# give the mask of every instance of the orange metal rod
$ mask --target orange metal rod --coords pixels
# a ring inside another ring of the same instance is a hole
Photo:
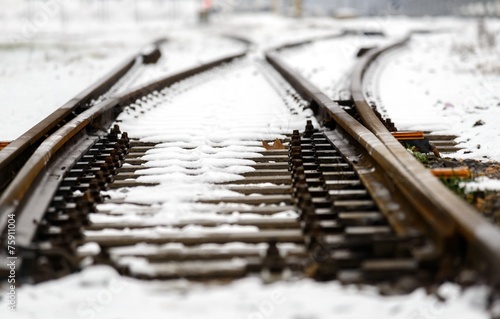
[[[431,169],[431,171],[434,176],[443,178],[450,177],[465,178],[470,177],[470,171],[468,167],[457,167],[455,168],[437,168]]]
[[[392,134],[396,139],[400,141],[405,140],[415,140],[424,139],[424,133],[421,131],[414,131],[410,132],[392,132]]]

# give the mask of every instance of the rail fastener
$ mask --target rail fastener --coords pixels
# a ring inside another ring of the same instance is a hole
[[[400,131],[396,132],[391,132],[394,138],[400,142],[405,148],[412,147],[417,151],[424,153],[433,153],[436,157],[441,158],[440,154],[438,150],[435,146],[431,144],[429,140],[422,131]]]

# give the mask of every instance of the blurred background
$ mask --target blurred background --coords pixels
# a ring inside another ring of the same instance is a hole
[[[491,1],[465,0],[0,0],[0,24],[4,23],[7,18],[20,17],[30,20],[38,20],[39,24],[46,18],[40,11],[44,11],[59,19],[63,23],[69,23],[73,20],[84,15],[89,15],[94,19],[103,21],[112,20],[128,20],[141,21],[153,19],[179,19],[199,18],[200,11],[207,10],[211,13],[224,14],[239,12],[255,12],[272,11],[287,16],[328,16],[340,18],[349,18],[361,16],[395,15],[418,16],[441,16],[445,15],[466,16],[500,16],[500,0]]]

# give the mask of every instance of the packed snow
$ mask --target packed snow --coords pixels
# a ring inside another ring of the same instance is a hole
[[[100,240],[109,236],[152,238],[171,238],[177,236],[200,236],[210,234],[260,233],[257,226],[228,224],[208,227],[188,225],[181,228],[176,227],[179,221],[214,220],[222,221],[219,204],[204,204],[199,201],[227,196],[244,196],[215,183],[236,181],[243,178],[241,174],[255,170],[250,166],[256,163],[251,159],[263,156],[259,152],[265,151],[259,141],[284,138],[295,129],[303,129],[307,119],[312,118],[312,111],[287,96],[283,87],[269,85],[269,81],[276,81],[276,74],[269,67],[247,58],[242,59],[189,79],[163,90],[147,101],[139,100],[119,116],[117,120],[122,130],[127,131],[129,135],[142,141],[158,143],[157,147],[149,151],[141,158],[147,161],[143,169],[136,171],[138,182],[151,183],[152,187],[138,187],[106,192],[116,204],[106,203],[105,219],[100,213],[91,215],[91,220],[96,224],[103,220],[109,221],[109,210],[119,210],[123,216],[118,221],[137,221],[133,206],[130,216],[127,209],[132,204],[155,204],[160,206],[153,214],[139,216],[145,222],[152,218],[156,227],[119,230],[107,229],[86,232],[87,241]],[[171,269],[149,264],[136,257],[124,257],[117,260],[119,264],[128,265],[134,274],[148,274],[152,272],[169,273],[181,266],[169,262]],[[232,206],[231,220],[236,221],[249,216],[244,213],[245,205]],[[240,262],[233,266],[237,268],[243,267]]]
[[[402,36],[410,29],[428,27],[432,21],[434,29],[448,29],[464,23],[455,19],[412,19],[388,17],[342,21],[323,18],[297,20],[269,15],[249,15],[234,16],[226,12],[219,13],[210,25],[196,25],[198,1],[137,1],[125,0],[118,2],[48,1],[39,3],[32,1],[0,0],[0,6],[10,9],[0,11],[0,97],[2,101],[2,115],[0,119],[0,140],[13,140],[129,56],[160,37],[173,39],[162,46],[166,54],[161,62],[161,72],[137,80],[141,83],[205,60],[197,55],[206,50],[215,58],[219,46],[224,47],[223,55],[240,49],[242,45],[220,38],[222,32],[248,37],[261,50],[314,36],[332,35],[350,28],[383,30],[392,37]],[[150,216],[148,222],[168,225],[180,221],[206,217],[238,220],[255,216],[245,216],[244,207],[227,207],[240,213],[218,216],[209,214],[217,209],[210,204],[192,203],[193,189],[201,199],[236,194],[209,184],[215,181],[234,180],[252,164],[251,159],[224,160],[243,149],[255,157],[261,149],[257,139],[273,139],[295,128],[302,128],[308,113],[299,109],[294,116],[280,95],[262,84],[265,71],[254,61],[240,61],[244,66],[236,70],[228,68],[219,72],[226,72],[226,78],[217,78],[210,84],[203,83],[210,78],[188,81],[197,95],[171,91],[156,100],[159,113],[149,112],[135,120],[138,111],[131,110],[121,118],[123,127],[145,141],[162,142],[156,150],[147,155],[150,162],[141,174],[140,180],[158,183],[155,193],[148,187],[108,193],[115,202],[99,206],[104,213],[92,216],[96,222],[113,222],[113,217],[132,222],[143,221],[136,216],[141,213]],[[486,304],[488,289],[476,287],[463,290],[453,284],[444,284],[438,290],[444,302],[420,289],[406,296],[381,297],[373,287],[342,286],[336,282],[320,283],[306,279],[265,285],[259,278],[247,278],[227,284],[195,284],[185,281],[142,281],[121,276],[108,266],[91,266],[74,275],[37,285],[26,284],[17,289],[17,312],[8,311],[6,293],[0,296],[0,317],[6,318],[128,318],[139,316],[178,318],[204,317],[215,318],[364,318],[376,315],[381,318],[489,318]],[[461,135],[470,145],[481,144],[482,148],[469,155],[493,158],[499,154],[488,147],[487,141],[473,139],[484,134],[492,140],[497,137],[493,126],[496,120],[485,110],[473,108],[487,106],[490,112],[496,106],[489,103],[478,105],[466,104],[485,124]],[[189,124],[199,129],[195,135],[188,134],[188,127],[176,136],[169,135],[169,129],[177,126],[177,113],[183,107],[198,107],[199,119]],[[225,123],[241,110],[232,108],[243,100],[253,113],[247,115],[254,126],[249,131],[247,122],[237,122],[241,129],[227,133]],[[416,38],[410,48],[421,53],[431,46],[424,41],[444,41],[441,54],[447,54],[453,44],[461,44],[446,35]],[[335,52],[343,65],[322,88],[331,94],[352,63],[352,54],[347,59]],[[172,246],[142,245],[112,252],[118,256],[181,248]],[[169,157],[170,152],[180,152],[186,145],[193,150],[181,155],[192,160],[193,167],[183,167]],[[467,112],[453,99],[447,119],[463,117]],[[236,89],[221,101],[211,94],[213,89],[221,90],[236,83]],[[79,248],[79,254],[90,256],[99,253],[99,247],[92,242]],[[398,57],[411,69],[416,63],[409,51]],[[211,246],[204,249],[266,249],[257,245],[234,247]],[[336,41],[314,44],[313,50],[331,49]],[[248,90],[252,83],[258,87],[268,101]],[[328,70],[310,73],[322,82]],[[448,80],[456,76],[455,68],[450,67],[444,78]],[[35,16],[44,11],[36,25],[27,19],[28,15]],[[147,131],[142,126],[148,118],[154,123]],[[36,5],[59,3],[42,11]],[[352,43],[337,43],[355,52]],[[293,212],[284,212],[277,217],[293,216]],[[159,168],[164,163],[172,164],[168,170]],[[252,59],[260,59],[263,55],[256,51]],[[215,146],[226,148],[225,152],[214,151]],[[490,94],[487,101],[496,101],[494,94]],[[153,206],[145,208],[141,204],[154,202]],[[297,53],[306,52],[308,48],[297,48]],[[469,75],[475,84],[483,82]],[[291,54],[287,58],[300,64]],[[455,122],[445,129],[452,131]],[[463,84],[457,90],[467,90]],[[2,291],[8,285],[1,283]],[[391,108],[383,102],[389,113]],[[292,246],[283,249],[298,249]]]

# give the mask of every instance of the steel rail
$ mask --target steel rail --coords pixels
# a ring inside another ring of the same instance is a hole
[[[241,43],[247,47],[247,49],[251,48],[254,44],[251,40],[243,36],[231,33],[226,33],[222,35],[222,36],[233,40]]]
[[[469,246],[470,254],[480,253],[482,259],[487,261],[491,276],[495,284],[500,284],[500,275],[498,271],[500,267],[500,230],[484,218],[471,206],[455,195],[423,166],[413,158],[385,127],[374,113],[367,101],[363,88],[364,77],[367,71],[374,62],[385,54],[406,44],[411,39],[411,35],[395,43],[372,51],[362,58],[355,68],[351,80],[351,91],[355,106],[364,124],[372,132],[384,143],[393,154],[405,167],[419,186],[421,192],[425,193],[430,205],[428,211],[431,219],[436,212],[441,212],[450,217],[456,225],[459,237],[465,239]]]
[[[14,176],[21,168],[38,146],[53,132],[70,120],[87,107],[92,100],[96,100],[101,96],[107,92],[137,64],[147,64],[156,62],[161,55],[158,45],[166,40],[161,38],[153,43],[154,49],[147,53],[141,52],[134,55],[128,58],[99,80],[87,88],[63,105],[0,151],[0,192],[5,189]]]
[[[305,99],[309,101],[314,112],[321,119],[328,121],[332,118],[338,129],[342,129],[352,137],[351,142],[359,145],[375,160],[382,171],[391,181],[396,189],[405,195],[406,199],[415,209],[424,221],[436,244],[436,251],[443,255],[463,250],[463,238],[468,243],[466,254],[471,255],[480,253],[481,259],[476,259],[478,263],[477,268],[485,271],[488,278],[495,284],[500,283],[500,275],[497,271],[500,267],[500,233],[497,228],[482,218],[472,208],[459,199],[446,188],[409,154],[381,123],[362,95],[361,88],[353,86],[356,90],[353,94],[358,111],[363,116],[365,121],[377,121],[377,131],[370,125],[364,126],[352,117],[311,83],[295,71],[280,58],[275,50],[266,51],[266,58],[299,93]],[[360,79],[368,67],[367,62],[381,54],[377,51],[373,51],[362,60],[364,64],[356,68],[353,83]],[[392,48],[402,45],[398,43],[390,47]]]
[[[48,174],[48,166],[56,161],[68,143],[77,143],[76,139],[89,135],[85,132],[101,131],[100,135],[105,134],[105,129],[111,124],[122,109],[122,105],[129,103],[151,93],[192,76],[246,55],[247,51],[217,59],[213,61],[178,73],[161,79],[123,94],[117,97],[112,97],[91,107],[77,116],[59,129],[49,137],[45,139],[30,157],[5,190],[0,198],[0,239],[1,247],[5,247],[5,235],[7,231],[7,215],[15,214],[16,221],[19,221],[16,240],[19,245],[19,249],[26,248],[34,237],[47,205],[39,205],[35,211],[32,204],[29,210],[25,207],[28,200],[41,185],[37,184],[42,178],[44,174]],[[8,263],[3,263],[0,267],[1,274],[3,266]],[[21,264],[21,257],[20,257],[17,264]]]
[[[416,189],[415,185],[406,185],[405,181],[410,179],[410,177],[388,149],[378,138],[365,127],[346,112],[336,103],[332,101],[316,87],[291,68],[274,52],[268,52],[266,56],[268,60],[292,85],[305,99],[310,101],[312,110],[323,120],[332,118],[338,126],[340,126],[360,146],[373,158],[390,177],[395,185],[404,193],[411,194],[414,190],[409,187],[411,186]],[[444,237],[452,236],[453,230],[447,225],[442,223],[437,218],[431,221],[437,225],[435,226],[443,227],[443,233]],[[419,200],[415,199],[415,205],[419,205]]]
[[[352,35],[354,31],[352,30],[342,30],[341,32],[313,37],[292,42],[288,42],[268,49],[267,51],[279,51],[289,49],[313,43],[317,41],[321,41],[326,40],[338,38],[350,35]]]
[[[270,48],[265,51],[270,52],[274,51],[278,52],[284,50],[289,49],[313,43],[319,41],[329,40],[349,36],[353,36],[361,34],[367,34],[369,31],[354,29],[344,29],[337,33],[316,36],[305,39],[300,40],[286,43]]]

